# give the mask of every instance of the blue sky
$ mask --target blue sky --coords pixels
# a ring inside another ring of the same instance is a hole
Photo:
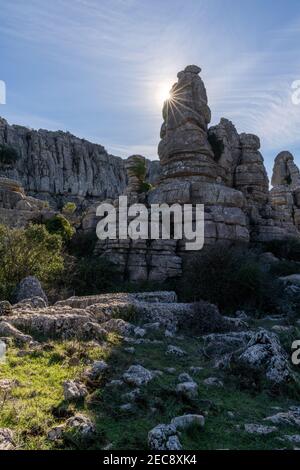
[[[300,0],[69,0],[13,0],[0,0],[0,80],[5,80],[7,87],[7,105],[0,105],[0,114],[11,122],[35,128],[62,129],[104,145],[109,152],[124,157],[134,153],[141,153],[152,159],[157,158],[157,147],[161,122],[161,89],[174,82],[178,71],[193,63],[202,67],[201,75],[205,82],[212,111],[212,124],[217,123],[222,116],[232,119],[240,132],[252,132],[260,135],[266,166],[270,172],[275,154],[284,149],[291,150],[300,166],[300,107],[293,104],[291,98],[291,83],[300,79]]]

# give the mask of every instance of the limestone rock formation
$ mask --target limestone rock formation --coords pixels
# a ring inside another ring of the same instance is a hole
[[[300,222],[300,173],[298,168],[294,162],[294,156],[289,152],[286,151],[282,152],[276,157],[273,171],[272,182],[273,187],[270,192],[270,198],[271,204],[274,210],[274,218],[279,226],[280,224],[289,234],[299,236]]]
[[[45,202],[26,195],[24,189],[18,181],[3,177],[0,177],[0,223],[13,227],[21,227],[26,225],[31,221],[42,217],[49,213],[49,209],[45,206]]]
[[[126,188],[126,175],[124,165],[124,161],[120,158],[109,155],[101,145],[93,144],[83,139],[78,138],[67,132],[51,132],[44,130],[35,131],[21,126],[11,126],[1,117],[0,122],[0,144],[6,144],[15,150],[18,154],[17,162],[10,164],[1,165],[0,172],[6,176],[20,181],[27,192],[48,200],[53,198],[53,204],[59,199],[74,200],[80,203],[85,198],[96,198],[103,199],[117,196]]]

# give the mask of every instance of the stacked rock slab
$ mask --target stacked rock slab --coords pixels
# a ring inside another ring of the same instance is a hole
[[[19,182],[11,179],[0,177],[0,223],[12,227],[22,227],[28,224],[30,221],[38,219],[42,213],[47,211],[44,202],[25,195],[24,189],[22,187]]]
[[[157,188],[150,192],[148,197],[149,203],[156,203],[205,204],[205,244],[215,243],[217,241],[226,241],[249,242],[249,234],[243,209],[246,201],[242,192],[232,188],[228,176],[225,159],[220,163],[217,159],[209,140],[208,130],[207,126],[210,121],[211,115],[207,102],[207,97],[205,87],[199,75],[201,69],[193,65],[178,73],[178,82],[173,85],[171,92],[171,99],[164,104],[163,113],[164,121],[161,131],[161,139],[158,150],[162,169],[161,181]],[[183,243],[179,243],[178,249],[183,255]]]
[[[131,238],[123,239],[118,238],[119,234],[117,225],[117,240],[98,240],[96,247],[95,254],[109,259],[117,268],[121,277],[133,281],[161,281],[171,278],[177,277],[181,275],[181,259],[176,253],[176,248],[177,244],[175,240],[143,240],[145,239],[132,240]],[[147,221],[149,221],[149,214],[150,210],[147,202],[145,193],[140,192],[141,181],[137,174],[137,168],[140,169],[145,165],[145,159],[141,156],[135,155],[128,158],[125,164],[129,183],[124,195],[126,195],[128,200],[128,205],[143,203],[147,208]],[[118,221],[120,214],[118,200],[110,201],[115,207]],[[128,224],[134,217],[128,217]]]
[[[300,173],[298,168],[294,162],[294,157],[290,152],[284,151],[279,154],[276,158],[273,170],[272,183],[273,187],[270,192],[270,200],[273,210],[273,215],[276,225],[282,227],[282,231],[287,233],[291,236],[299,235],[300,225]]]

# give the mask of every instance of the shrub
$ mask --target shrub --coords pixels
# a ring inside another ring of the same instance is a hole
[[[194,302],[190,314],[184,316],[184,318],[179,321],[179,327],[184,330],[188,332],[192,332],[197,335],[202,335],[212,333],[223,333],[228,331],[232,331],[234,328],[231,322],[230,322],[224,317],[220,313],[216,306],[204,301]]]
[[[13,147],[7,144],[1,144],[0,147],[0,164],[6,165],[10,165],[16,163],[16,162],[19,158],[19,154],[17,150]]]
[[[104,258],[86,257],[76,261],[71,273],[69,273],[68,280],[72,289],[76,295],[92,295],[110,291],[114,289],[117,274],[114,266]]]
[[[30,225],[24,229],[11,229],[0,224],[0,298],[9,299],[16,285],[24,278],[30,275],[38,277],[41,282],[47,285],[51,283],[55,278],[63,269],[63,258],[61,254],[62,245],[62,241],[59,236],[49,234],[43,225]]]
[[[147,192],[151,189],[152,189],[152,185],[149,183],[145,181],[147,172],[146,162],[141,160],[138,160],[135,164],[135,165],[132,169],[133,172],[138,179],[139,181],[140,186],[139,191],[140,193]]]
[[[63,207],[62,212],[66,214],[71,215],[75,212],[77,208],[76,204],[71,202],[67,202]]]
[[[271,273],[272,273],[277,276],[286,276],[294,274],[300,274],[300,265],[299,263],[287,260],[281,260],[283,261],[278,261],[278,262],[271,265]]]
[[[60,235],[64,242],[66,243],[70,241],[70,240],[73,236],[75,232],[75,230],[71,225],[69,221],[62,215],[58,214],[53,217],[45,222],[45,224],[47,231],[51,234],[56,234]]]
[[[95,246],[98,239],[95,231],[87,233],[76,232],[70,241],[68,248],[69,253],[74,256],[81,258],[86,257],[91,257],[94,251]]]
[[[295,261],[300,261],[300,240],[296,238],[288,238],[284,240],[273,240],[264,244],[265,250],[273,253],[276,257],[290,260]]]
[[[179,293],[184,300],[192,301],[205,300],[215,304],[220,308],[230,312],[240,308],[253,309],[270,310],[276,306],[280,295],[280,284],[271,273],[270,274],[259,261],[255,252],[248,249],[234,246],[225,246],[217,243],[214,247],[209,247],[195,257],[190,264],[185,276],[180,285]]]

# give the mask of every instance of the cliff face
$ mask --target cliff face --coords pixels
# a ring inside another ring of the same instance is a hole
[[[109,155],[101,145],[94,144],[61,131],[51,132],[44,130],[38,131],[15,125],[9,125],[6,120],[0,118],[0,146],[5,144],[14,148],[20,156],[14,164],[0,162],[0,175],[17,180],[21,183],[27,193],[57,203],[61,200],[82,200],[86,198],[101,200],[108,198],[114,198],[123,192],[126,186],[126,174],[124,162],[121,158]]]

